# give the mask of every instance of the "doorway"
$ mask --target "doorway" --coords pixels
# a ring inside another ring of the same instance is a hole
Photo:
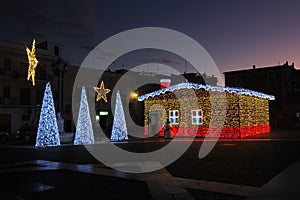
[[[148,130],[148,137],[158,137],[159,129],[159,123],[158,112],[154,111],[150,112],[149,111],[149,115]]]
[[[0,117],[0,131],[2,131],[6,132],[11,133],[11,115],[9,114],[1,114]]]

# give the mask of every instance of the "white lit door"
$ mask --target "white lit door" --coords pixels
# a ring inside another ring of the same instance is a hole
[[[149,122],[148,126],[149,130],[148,128],[149,134],[148,132],[148,137],[158,136],[159,128],[158,112],[149,112],[149,117],[148,124]]]

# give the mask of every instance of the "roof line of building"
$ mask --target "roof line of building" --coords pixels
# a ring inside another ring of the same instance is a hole
[[[205,85],[193,83],[179,83],[181,84],[174,85],[169,87],[139,96],[137,101],[143,101],[151,97],[157,96],[163,94],[167,92],[171,92],[183,89],[195,89],[195,90],[199,89],[203,89],[207,91],[227,92],[232,93],[241,94],[250,96],[254,96],[265,99],[271,100],[275,100],[275,96],[266,94],[259,92],[253,91],[248,89],[228,87],[216,86]]]
[[[254,64],[252,68],[248,69],[237,70],[231,71],[223,72],[223,74],[233,73],[248,72],[259,71],[268,70],[274,68],[281,68],[288,67],[292,68],[296,70],[294,66],[294,64],[293,62],[290,66],[287,61],[285,64],[281,65],[273,66],[265,67],[261,67],[257,68]]]

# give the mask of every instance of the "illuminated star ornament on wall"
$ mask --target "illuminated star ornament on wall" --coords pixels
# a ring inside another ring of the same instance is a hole
[[[27,46],[26,49],[29,63],[28,72],[27,80],[30,80],[31,77],[31,80],[34,87],[35,85],[35,73],[38,62],[37,58],[36,60],[35,45],[35,40],[34,38],[32,45],[32,49],[30,50]]]
[[[102,81],[99,89],[99,87],[94,87],[94,89],[98,94],[97,93],[97,97],[96,101],[98,101],[102,99],[102,97],[104,101],[107,102],[107,98],[106,94],[110,92],[110,89],[105,89],[104,84],[104,82]]]

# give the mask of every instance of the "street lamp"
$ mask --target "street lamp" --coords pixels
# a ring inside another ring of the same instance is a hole
[[[138,102],[137,103],[138,93],[134,91],[130,93],[130,99],[129,108],[132,115],[133,122],[134,120],[135,122],[136,123],[140,120],[138,116],[139,113]]]
[[[138,93],[136,92],[131,92],[130,96],[132,100],[133,98],[133,100],[137,99],[138,95]]]

